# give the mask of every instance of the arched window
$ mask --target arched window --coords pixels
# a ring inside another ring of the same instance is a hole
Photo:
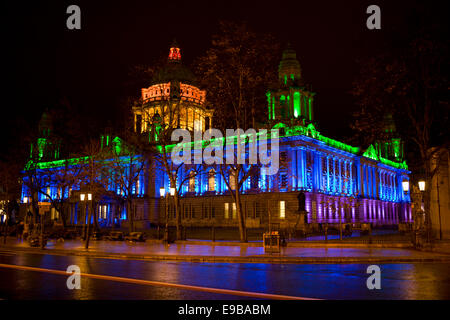
[[[215,191],[215,175],[216,173],[214,169],[213,168],[209,170],[208,175],[208,191]]]

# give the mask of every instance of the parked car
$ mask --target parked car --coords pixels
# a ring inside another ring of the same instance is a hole
[[[125,240],[127,241],[131,241],[144,242],[145,240],[145,236],[143,232],[131,232],[129,235],[125,236]]]
[[[125,240],[124,239],[123,232],[115,231],[111,232],[110,232],[108,236],[105,237],[106,240],[119,241]]]

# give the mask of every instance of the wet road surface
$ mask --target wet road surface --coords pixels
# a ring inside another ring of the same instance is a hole
[[[4,251],[0,251],[0,264],[28,266],[65,271],[69,265],[78,265],[83,273],[114,276],[204,287],[325,299],[450,299],[450,264],[442,263],[400,264],[381,264],[381,290],[368,290],[366,285],[368,264],[302,264],[214,263],[163,262],[105,259],[76,256],[45,255]],[[251,299],[247,297],[156,286],[150,286],[81,277],[81,290],[69,290],[66,285],[68,276],[39,272],[0,268],[0,299],[165,299]]]

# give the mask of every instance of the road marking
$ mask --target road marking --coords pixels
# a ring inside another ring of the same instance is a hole
[[[16,253],[4,251],[0,251],[0,255],[8,256],[12,256],[17,254]]]
[[[321,300],[312,298],[293,296],[253,292],[225,289],[205,287],[170,283],[164,282],[145,280],[130,278],[84,273],[80,273],[80,276],[90,278],[102,280],[108,280],[112,281],[130,283],[143,285],[167,287],[194,291],[211,292],[209,293],[226,294],[264,299],[285,300]],[[15,265],[5,264],[0,264],[0,268],[18,269],[18,270],[42,272],[67,276],[70,275],[65,271],[57,270]]]

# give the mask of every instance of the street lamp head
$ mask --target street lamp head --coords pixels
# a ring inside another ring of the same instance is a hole
[[[161,197],[165,197],[165,189],[166,188],[162,187],[160,189],[160,195]]]
[[[426,191],[425,190],[425,185],[426,185],[424,180],[420,180],[418,183],[419,187],[419,190],[422,192]]]
[[[403,190],[405,194],[408,193],[409,189],[409,182],[408,180],[404,180],[402,183]]]
[[[85,200],[85,196],[87,195],[84,194],[80,194],[80,200],[83,201]]]

